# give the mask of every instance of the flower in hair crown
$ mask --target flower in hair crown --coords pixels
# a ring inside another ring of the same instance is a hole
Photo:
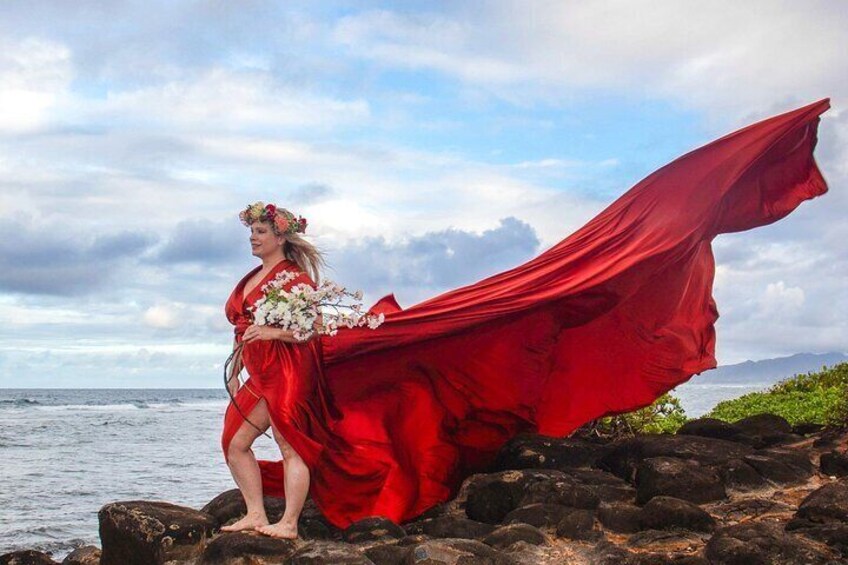
[[[249,226],[256,221],[262,221],[271,223],[275,232],[281,235],[299,233],[304,234],[307,226],[307,220],[300,216],[296,216],[291,212],[283,208],[280,208],[273,204],[266,204],[262,202],[257,202],[247,206],[244,210],[239,213],[239,218],[245,226]]]

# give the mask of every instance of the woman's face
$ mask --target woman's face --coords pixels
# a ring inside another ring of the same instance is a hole
[[[255,221],[250,226],[251,233],[250,238],[250,242],[253,255],[262,258],[280,251],[283,241],[282,237],[274,234],[272,227],[269,222]]]

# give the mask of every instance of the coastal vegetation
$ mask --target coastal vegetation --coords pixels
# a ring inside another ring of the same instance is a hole
[[[752,392],[733,399],[721,401],[704,418],[713,418],[731,423],[757,414],[768,413],[783,417],[792,425],[804,423],[838,427],[848,426],[848,363],[840,363],[829,367],[823,366],[821,370],[795,375],[779,382],[764,391]],[[587,424],[580,431],[580,435],[590,435],[609,438],[651,433],[676,433],[681,426],[692,419],[686,416],[685,411],[676,397],[666,392],[650,405],[634,411],[598,419]]]

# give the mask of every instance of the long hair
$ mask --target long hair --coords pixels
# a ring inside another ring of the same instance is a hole
[[[294,262],[314,281],[317,286],[321,283],[320,278],[322,270],[326,268],[327,264],[322,251],[313,244],[305,239],[300,233],[293,234],[284,234],[283,252],[286,259]]]

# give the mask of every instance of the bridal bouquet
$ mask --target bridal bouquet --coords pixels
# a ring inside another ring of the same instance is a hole
[[[293,331],[295,339],[302,340],[309,339],[315,331],[320,334],[334,336],[341,326],[350,328],[367,325],[371,330],[376,328],[384,322],[384,314],[376,315],[362,312],[362,304],[358,302],[351,304],[344,304],[345,297],[351,297],[358,301],[362,300],[362,292],[358,290],[352,293],[330,280],[323,280],[316,290],[306,283],[296,284],[287,291],[285,286],[299,275],[292,271],[283,271],[262,287],[264,295],[251,308],[255,325],[269,325]],[[321,307],[329,307],[335,310],[330,313],[322,312]],[[322,324],[315,325],[320,314],[322,318]],[[339,308],[348,308],[350,312],[340,311]]]

